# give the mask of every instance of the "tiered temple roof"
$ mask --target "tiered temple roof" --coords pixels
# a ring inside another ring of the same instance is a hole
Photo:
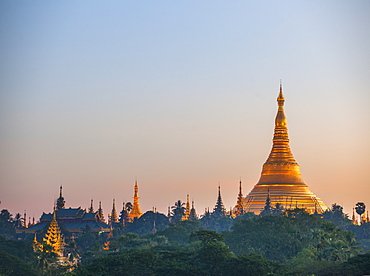
[[[76,208],[72,208],[55,210],[55,214],[57,222],[62,224],[65,229],[70,232],[80,232],[89,227],[93,232],[106,231],[110,231],[110,227],[105,223],[100,221],[97,212],[93,213],[88,213],[80,207]],[[18,230],[18,232],[34,233],[39,230],[43,230],[52,221],[53,217],[53,213],[43,213],[40,219],[40,222],[27,228],[23,228]]]

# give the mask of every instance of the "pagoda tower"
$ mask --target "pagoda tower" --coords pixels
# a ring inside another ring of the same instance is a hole
[[[182,218],[183,222],[185,220],[188,220],[190,215],[191,208],[190,207],[189,195],[187,195],[187,200],[185,210],[185,212]]]
[[[24,210],[23,225],[21,225],[25,228],[28,228],[27,223],[26,210]]]
[[[244,214],[244,200],[242,192],[242,183],[240,179],[239,186],[239,192],[237,200],[237,203],[234,209],[234,214],[235,216],[239,216],[243,214]]]
[[[133,207],[129,215],[130,221],[134,221],[135,218],[139,218],[142,214],[139,203],[138,188],[137,181],[135,181],[134,191],[134,195],[133,200],[134,198]]]
[[[192,207],[190,211],[189,218],[189,220],[197,220],[198,218],[198,217],[196,213],[196,211],[194,207],[194,201],[192,201]]]
[[[44,242],[52,247],[52,252],[56,253],[60,257],[64,256],[63,255],[64,243],[62,236],[61,231],[57,222],[56,217],[56,211],[54,211],[53,214],[52,220],[43,239]]]
[[[309,213],[313,213],[315,209],[320,213],[327,209],[324,203],[312,193],[302,179],[299,166],[290,150],[286,117],[284,111],[284,103],[285,99],[282,92],[282,86],[280,83],[280,92],[277,99],[278,105],[278,109],[275,121],[275,125],[272,150],[267,160],[263,165],[261,175],[259,181],[245,198],[245,211],[259,214],[265,206],[266,200],[269,193],[269,199],[272,206],[278,203],[286,209],[289,207],[287,202],[293,203],[297,206],[301,206],[306,209]]]
[[[213,211],[212,215],[216,217],[220,217],[225,215],[225,209],[222,200],[221,195],[220,186],[218,186],[218,196],[215,207]]]
[[[112,225],[119,222],[119,221],[115,205],[115,199],[113,199],[113,204],[112,211],[110,217],[109,224]]]
[[[97,212],[98,213],[99,221],[104,222],[105,224],[105,220],[102,207],[101,205],[101,201],[99,201],[99,208]]]
[[[94,213],[93,203],[93,199],[91,199],[91,204],[89,210],[88,208],[89,212],[90,213]]]
[[[56,206],[57,210],[60,209],[64,209],[65,207],[65,201],[63,196],[62,195],[62,184],[60,187],[60,195],[58,199],[57,198]]]

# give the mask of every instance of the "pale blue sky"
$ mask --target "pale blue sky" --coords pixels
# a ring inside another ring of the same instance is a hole
[[[217,197],[217,185],[221,184],[223,198],[226,208],[235,206],[240,176],[243,182],[243,190],[246,195],[258,181],[262,165],[270,152],[279,82],[283,80],[291,148],[301,168],[303,178],[313,192],[328,205],[335,203],[343,204],[347,213],[358,200],[369,204],[370,183],[367,172],[369,165],[370,105],[370,1],[364,1],[132,1],[0,1],[0,194],[1,206],[15,213],[27,209],[29,215],[38,218],[43,211],[50,212],[62,182],[68,207],[88,207],[91,198],[102,200],[105,213],[110,212],[113,196],[120,209],[120,202],[132,200],[134,180],[138,176],[142,210],[149,210],[154,204],[162,213],[178,199],[184,200],[189,193],[200,213],[207,207],[213,208]]]

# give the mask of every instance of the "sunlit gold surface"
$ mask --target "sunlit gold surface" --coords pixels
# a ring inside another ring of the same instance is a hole
[[[129,214],[129,219],[132,221],[134,221],[135,218],[139,218],[142,214],[142,212],[140,208],[139,202],[138,189],[137,180],[135,183],[134,191],[134,195],[133,200],[134,198],[133,207],[130,213]]]
[[[245,208],[248,213],[250,211],[259,214],[265,205],[267,194],[269,189],[271,202],[274,206],[277,203],[282,204],[284,208],[296,208],[294,207],[304,208],[310,212],[316,211],[321,212],[327,208],[323,202],[312,193],[302,179],[299,166],[294,158],[289,146],[287,123],[286,117],[284,111],[284,98],[282,92],[282,87],[280,84],[280,92],[277,99],[278,103],[278,111],[275,120],[275,125],[272,150],[267,160],[263,166],[260,179],[249,194],[245,197]]]

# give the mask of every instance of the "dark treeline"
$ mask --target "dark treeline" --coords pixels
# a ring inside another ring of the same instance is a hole
[[[33,235],[14,234],[17,226],[9,213],[1,211],[0,221],[0,275],[258,275],[361,275],[370,274],[370,222],[354,226],[338,205],[333,205],[331,210],[319,215],[310,215],[301,209],[288,210],[274,215],[256,216],[250,212],[234,219],[227,216],[214,216],[207,214],[201,218],[171,223],[165,215],[149,211],[132,223],[115,227],[111,235],[104,233],[94,233],[87,229],[73,236],[61,227],[66,241],[68,254],[80,257],[80,263],[74,267],[58,266],[53,255],[46,252],[33,252],[32,247]],[[41,236],[45,233],[39,232],[37,236]]]

